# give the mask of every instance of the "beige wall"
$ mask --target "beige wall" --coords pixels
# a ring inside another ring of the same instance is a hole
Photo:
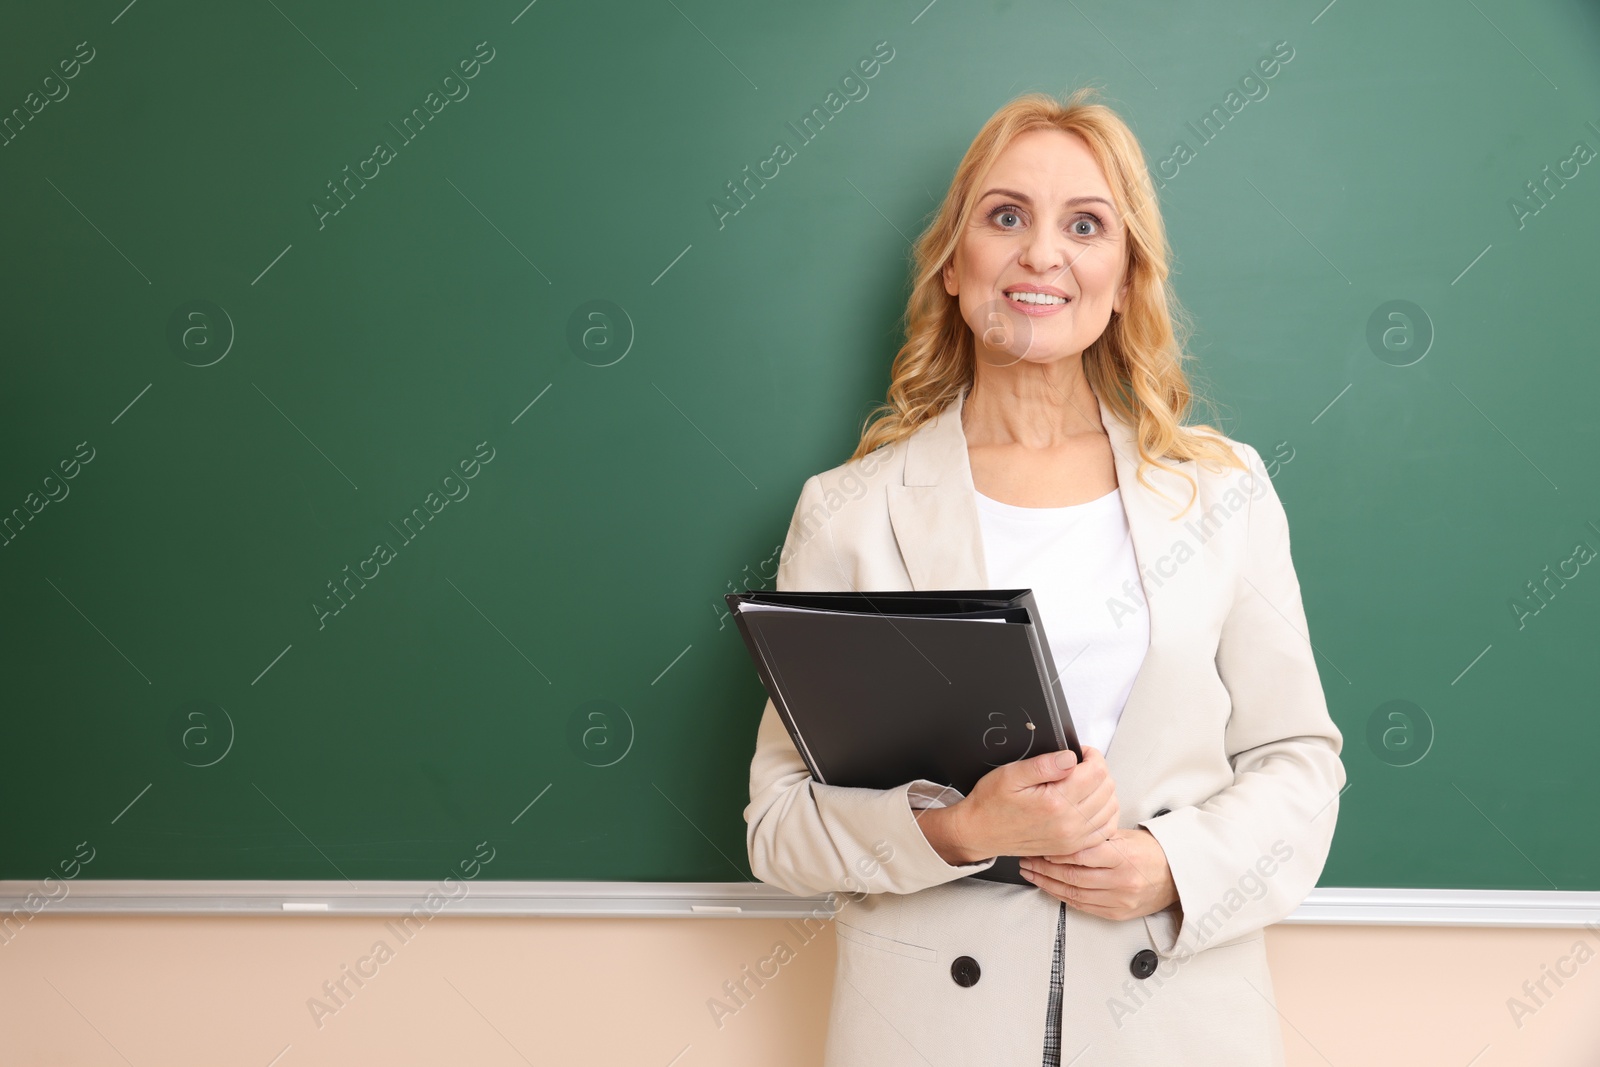
[[[833,931],[827,927],[719,1029],[706,1005],[740,969],[766,956],[776,939],[798,940],[782,921],[737,919],[516,919],[440,916],[403,944],[381,919],[306,917],[149,919],[44,914],[0,947],[0,1064],[104,1067],[268,1066],[354,1065],[535,1064],[784,1067],[820,1062],[834,958]],[[1586,955],[1572,977],[1517,1027],[1505,1002],[1582,941],[1600,950],[1600,938],[1581,930],[1440,929],[1385,927],[1278,926],[1268,934],[1289,1063],[1297,1067],[1405,1065],[1587,1067],[1600,1061],[1600,962]],[[395,950],[351,998],[317,1027],[306,1002],[382,938]]]

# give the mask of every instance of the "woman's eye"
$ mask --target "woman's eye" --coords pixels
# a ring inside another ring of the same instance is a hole
[[[1001,222],[1002,228],[1016,228],[1001,221],[1007,218],[1015,219],[1018,226],[1021,222],[1020,217],[1016,211],[1008,208],[999,208],[990,216],[993,220]]]
[[[1072,225],[1074,233],[1079,236],[1091,236],[1101,231],[1101,221],[1092,215],[1082,215],[1073,221]],[[1090,227],[1087,231],[1079,230],[1080,225]]]

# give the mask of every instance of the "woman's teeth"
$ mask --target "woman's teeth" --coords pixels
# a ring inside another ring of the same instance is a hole
[[[1065,298],[1048,294],[1029,292],[1012,292],[1007,294],[1008,299],[1021,303],[1041,305],[1063,304],[1067,302]]]

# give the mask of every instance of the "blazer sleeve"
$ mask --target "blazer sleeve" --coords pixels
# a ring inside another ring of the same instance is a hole
[[[759,724],[749,783],[750,801],[744,812],[750,869],[760,880],[801,896],[837,892],[910,893],[988,869],[996,859],[965,865],[950,865],[932,848],[917,823],[918,810],[954,803],[964,797],[960,791],[922,778],[888,790],[836,786],[815,781],[769,698]],[[832,538],[831,509],[818,477],[813,475],[804,485],[787,534],[776,577],[778,590],[852,590],[853,582],[837,564]]]
[[[1248,936],[1292,913],[1317,883],[1331,845],[1345,773],[1339,757],[1343,738],[1330,717],[1309,637],[1301,591],[1292,561],[1287,516],[1256,449],[1243,443],[1252,478],[1245,551],[1231,607],[1222,627],[1215,662],[1233,705],[1223,741],[1235,776],[1232,783],[1204,801],[1140,823],[1157,838],[1166,855],[1180,899],[1176,907],[1145,919],[1161,955],[1185,955],[1205,947]]]

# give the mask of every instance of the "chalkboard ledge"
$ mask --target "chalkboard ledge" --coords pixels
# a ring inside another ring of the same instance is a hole
[[[453,915],[466,916],[831,918],[836,908],[831,896],[799,897],[760,882],[739,883],[457,880],[449,884],[437,881],[122,880],[81,878],[49,884],[30,881],[0,880],[0,919],[13,912],[42,913],[183,915],[349,915],[354,916]]]
[[[265,881],[99,880],[82,878],[49,886],[39,882],[0,880],[0,917],[51,913],[197,916],[201,915],[384,916],[425,915],[570,917],[701,918],[831,918],[839,903],[832,895],[800,898],[763,883],[541,881],[462,881],[452,895],[440,882]],[[1574,927],[1600,923],[1600,892],[1475,889],[1403,889],[1318,887],[1285,923],[1430,926]]]
[[[1300,923],[1427,926],[1578,927],[1600,922],[1600,892],[1537,890],[1467,889],[1399,889],[1318,887],[1285,922]]]

